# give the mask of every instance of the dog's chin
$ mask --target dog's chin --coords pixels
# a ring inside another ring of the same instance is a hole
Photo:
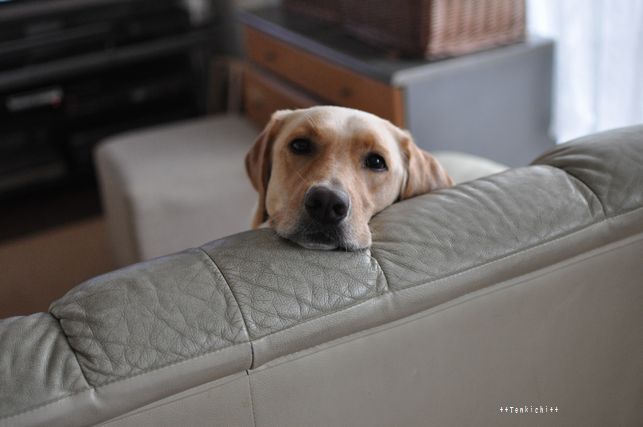
[[[339,248],[339,244],[331,243],[327,243],[311,241],[299,241],[293,240],[294,242],[307,249],[316,250],[324,250],[329,251],[334,250]]]
[[[277,229],[277,234],[307,249],[318,250],[338,250],[355,251],[363,248],[357,242],[353,242],[349,237],[350,234],[342,227],[330,227],[318,226],[306,223],[298,225],[294,231],[286,232],[281,232]]]
[[[300,232],[302,231],[282,236],[307,249],[318,250],[334,250],[342,247],[342,239],[338,236],[323,232]]]

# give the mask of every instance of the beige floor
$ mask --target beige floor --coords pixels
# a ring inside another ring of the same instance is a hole
[[[111,270],[113,264],[108,249],[106,227],[102,217],[97,217],[11,241],[0,242],[0,318],[28,314],[39,311],[46,311],[50,303],[63,295],[72,287],[87,279]]]

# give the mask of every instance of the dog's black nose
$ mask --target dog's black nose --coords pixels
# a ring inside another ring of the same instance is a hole
[[[323,224],[337,224],[343,220],[347,215],[350,207],[350,201],[348,195],[342,191],[332,190],[323,186],[314,186],[309,189],[306,194],[304,199],[304,203],[306,210],[311,217],[316,221]]]

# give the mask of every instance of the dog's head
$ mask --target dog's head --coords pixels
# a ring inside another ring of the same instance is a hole
[[[387,121],[366,112],[341,107],[321,106],[298,110],[284,110],[275,112],[246,157],[246,170],[254,187],[259,194],[259,202],[252,224],[255,229],[266,221],[279,235],[310,249],[337,249],[355,250],[371,246],[371,235],[368,224],[372,216],[396,201],[453,185],[452,181],[435,158],[415,145],[409,133],[398,128]]]

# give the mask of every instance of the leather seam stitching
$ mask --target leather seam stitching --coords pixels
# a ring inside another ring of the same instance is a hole
[[[605,207],[602,201],[596,192],[584,181],[574,174],[568,170],[549,165],[544,165],[552,168],[557,169],[562,171],[572,178],[577,181],[589,191],[595,197],[599,204],[601,208],[603,218],[607,218]]]
[[[196,248],[203,253],[212,263],[223,279],[225,284],[229,290],[236,304],[243,323],[243,325],[248,341],[246,341],[250,344],[251,354],[251,360],[250,367],[254,366],[254,347],[251,338],[247,320],[244,314],[236,295],[233,290],[228,280],[212,256],[202,248]]]
[[[375,257],[370,248],[368,249],[369,257],[376,263],[374,264],[378,267],[376,268],[381,272],[382,276],[384,279],[385,290],[379,294],[382,295],[391,291],[388,278],[381,265],[378,259]]]
[[[91,389],[92,385],[89,381],[86,375],[82,365],[78,359],[78,355],[76,351],[72,346],[66,333],[62,326],[60,319],[56,317],[53,313],[47,313],[55,319],[59,328],[60,332],[64,337],[69,350],[73,355],[75,360],[78,365],[81,375],[85,382],[87,386],[86,390]]]
[[[250,397],[250,403],[252,411],[251,410],[253,425],[256,427],[256,421],[255,404],[254,391],[250,375],[249,370],[246,370],[246,376],[248,380],[249,391]]]

